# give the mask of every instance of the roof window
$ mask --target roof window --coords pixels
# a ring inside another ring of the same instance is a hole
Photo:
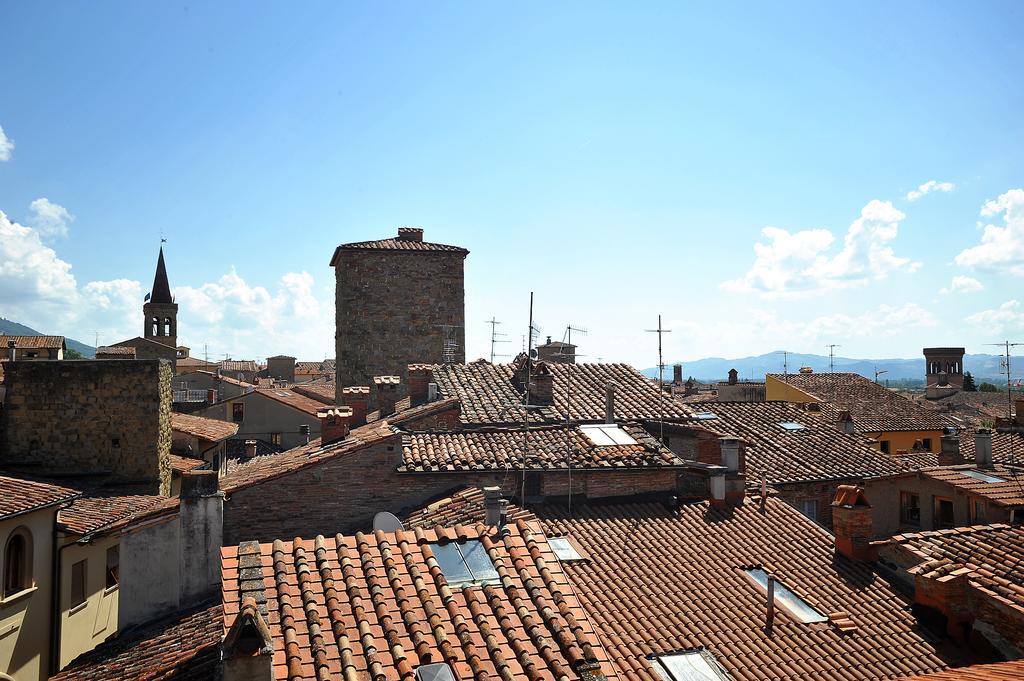
[[[495,584],[500,582],[499,576],[485,549],[479,540],[468,540],[463,542],[435,543],[429,545],[449,585],[454,588],[468,586]]]
[[[800,622],[805,623],[826,622],[828,618],[818,612],[802,599],[787,588],[783,583],[776,579],[774,587],[774,597],[775,603]],[[743,570],[767,595],[768,579],[768,573],[760,568],[748,568]]]
[[[637,441],[616,425],[612,424],[595,424],[580,426],[581,431],[593,444],[599,447],[607,446],[626,445],[636,445]]]
[[[553,537],[548,539],[548,542],[555,554],[561,562],[565,562],[580,561],[585,559],[573,542],[567,537]]]
[[[703,649],[673,653],[654,656],[650,659],[651,665],[665,681],[727,681],[732,678],[717,662],[711,653]]]
[[[794,422],[780,422],[778,425],[785,430],[793,432],[805,430],[805,426],[798,422]]]
[[[1005,479],[990,475],[977,470],[962,470],[959,472],[966,476],[988,483],[997,483],[1006,482]]]
[[[707,411],[705,412],[698,412],[694,414],[694,418],[698,420],[714,420],[718,418],[714,412]]]
[[[415,672],[415,677],[416,681],[457,681],[450,666],[446,663],[434,663],[418,667]]]

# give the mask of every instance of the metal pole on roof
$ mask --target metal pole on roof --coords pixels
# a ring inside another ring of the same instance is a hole
[[[662,328],[662,318],[660,314],[658,316],[658,328],[645,330],[647,332],[658,333],[658,360],[659,382],[659,392],[660,420],[660,441],[664,444],[664,420],[665,416],[664,393],[663,371],[664,367],[662,349],[662,334],[672,332],[670,330]]]
[[[1015,444],[1013,436],[1013,410],[1012,387],[1011,368],[1010,349],[1019,345],[1024,345],[1024,343],[1018,342],[1012,342],[1007,340],[1002,343],[992,344],[986,345],[994,345],[1003,346],[1005,354],[1003,362],[1004,363],[1007,380],[1007,417],[1010,437],[1008,438],[1009,446],[1009,459],[1010,465],[1016,465],[1015,456]]]
[[[837,344],[830,344],[826,346],[829,348],[829,359],[830,373],[834,373],[834,348],[841,347],[841,345]]]
[[[533,370],[532,358],[533,332],[533,308],[534,292],[530,291],[529,322],[526,354],[527,366],[524,414],[523,456],[521,474],[521,492],[520,499],[524,509],[526,505],[525,493],[527,469],[527,458],[529,443],[529,418],[530,396],[530,382]]]
[[[496,331],[497,326],[502,323],[492,316],[492,319],[485,322],[491,326],[491,340],[490,361],[493,365],[496,357],[505,355],[496,355],[495,348],[496,343],[505,343],[510,342],[509,340],[500,338],[507,335],[507,334]]]

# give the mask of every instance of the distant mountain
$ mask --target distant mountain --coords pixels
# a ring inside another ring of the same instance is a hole
[[[44,334],[31,328],[13,321],[0,317],[0,334],[32,336],[49,335],[62,335],[60,334]],[[65,338],[66,345],[68,349],[73,349],[82,354],[84,357],[91,358],[95,356],[95,348],[76,340],[66,337]]]
[[[700,381],[711,382],[727,379],[729,369],[736,368],[741,380],[764,380],[765,373],[783,373],[783,353],[779,351],[760,355],[735,359],[707,358],[682,363],[684,378],[691,376]],[[833,361],[836,371],[857,373],[863,376],[874,379],[876,370],[886,372],[879,375],[879,380],[900,381],[919,381],[923,384],[925,373],[925,361],[923,357],[912,359],[859,359],[835,357]],[[1001,355],[967,354],[964,359],[965,370],[971,372],[977,382],[988,381],[999,383],[1001,370]],[[796,373],[801,367],[810,367],[816,372],[829,372],[829,358],[823,355],[788,353],[788,371]],[[672,379],[672,362],[666,362],[664,376],[667,381]],[[657,367],[642,370],[644,374],[653,377],[658,377]],[[1020,366],[1024,369],[1024,358],[1020,358]]]

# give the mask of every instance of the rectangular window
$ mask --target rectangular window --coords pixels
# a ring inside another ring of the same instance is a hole
[[[935,496],[933,506],[933,523],[934,529],[950,529],[955,526],[954,509],[952,500]]]
[[[901,523],[918,527],[920,526],[920,499],[918,494],[912,492],[900,491],[900,519]]]
[[[244,403],[237,402],[232,404],[232,420],[237,423],[243,422],[244,418]]]
[[[804,425],[798,422],[782,422],[778,424],[778,425],[785,430],[793,432],[794,431],[800,431],[805,429]]]
[[[932,451],[932,438],[923,438],[922,443],[923,449],[928,452]]]
[[[728,681],[731,677],[717,662],[707,650],[695,650],[691,651],[659,655],[650,658],[651,665],[665,681]]]
[[[794,618],[803,623],[827,622],[827,617],[819,613],[808,604],[779,581],[775,579],[774,592],[775,604],[783,609]],[[767,596],[768,580],[768,575],[766,571],[760,568],[750,568],[743,571],[761,588],[763,593]]]
[[[437,543],[428,544],[450,587],[474,586],[499,583],[499,576],[480,540],[468,540],[464,542]]]
[[[73,564],[71,570],[70,607],[74,608],[86,601],[87,560],[84,559]]]
[[[271,444],[278,446],[282,445],[282,433],[271,433],[270,436],[271,440]]]
[[[887,440],[881,440],[879,443],[880,451],[886,454],[890,454],[890,442]]]
[[[119,583],[119,545],[115,545],[107,548],[106,555],[106,583],[105,585],[107,589],[114,587]]]
[[[818,521],[818,500],[814,499],[805,499],[800,502],[800,509],[802,514],[814,521]]]
[[[638,443],[633,438],[620,428],[613,424],[595,424],[580,426],[580,430],[596,446],[634,445]]]
[[[552,537],[547,541],[556,555],[561,562],[568,562],[584,560],[583,556],[573,541],[566,537]]]

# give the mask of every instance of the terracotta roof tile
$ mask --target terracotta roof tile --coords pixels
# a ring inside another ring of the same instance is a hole
[[[279,388],[259,388],[253,392],[262,395],[310,415],[315,416],[318,410],[322,408],[324,403],[320,400],[310,398],[305,395],[299,394],[289,389]]]
[[[1018,681],[1024,677],[1024,659],[1008,662],[968,666],[920,676],[911,677],[905,681]]]
[[[206,460],[170,454],[170,461],[172,470],[177,473],[184,473],[201,467],[207,465]]]
[[[331,262],[332,266],[336,261],[340,250],[366,250],[389,251],[457,253],[468,254],[468,250],[464,248],[450,245],[397,238],[384,239],[350,243],[338,245]]]
[[[467,487],[458,491],[413,509],[404,517],[403,521],[407,529],[417,528],[430,529],[439,525],[447,527],[457,524],[473,524],[486,521],[485,495],[480,487]],[[507,507],[507,517],[509,522],[520,520],[537,520],[532,512],[510,503]]]
[[[997,465],[988,468],[980,469],[970,465],[928,468],[921,470],[920,474],[931,479],[947,483],[959,489],[984,497],[990,501],[1002,506],[1015,506],[1024,505],[1024,472]],[[987,482],[968,475],[967,472],[977,472],[1002,479],[1002,482]]]
[[[50,483],[22,478],[4,476],[0,475],[0,518],[5,518],[40,509],[73,499],[80,494],[78,490]]]
[[[949,420],[931,410],[925,409],[896,392],[855,373],[799,373],[795,374],[768,374],[773,377],[828,403],[823,407],[827,410],[845,410],[850,412],[857,432],[866,433],[895,431],[940,430],[951,424]]]
[[[293,392],[318,401],[328,405],[335,405],[336,399],[336,393],[334,384],[320,383],[304,383],[294,385],[290,388]]]
[[[8,341],[15,341],[17,349],[59,349],[64,347],[65,337],[61,336],[47,336],[43,335],[35,336],[0,335],[0,347],[5,353],[8,346]]]
[[[71,533],[83,535],[101,530],[106,531],[122,527],[136,520],[153,515],[176,512],[178,508],[178,499],[159,495],[133,494],[117,494],[115,489],[99,489],[88,492],[59,513],[58,520],[64,529]]]
[[[299,361],[295,363],[295,373],[298,375],[326,375],[333,376],[336,371],[336,361],[333,359],[328,359],[321,361]]]
[[[560,564],[539,528],[520,521],[500,532],[482,525],[458,525],[452,530],[419,530],[275,542],[258,546],[260,586],[266,597],[267,621],[274,645],[274,679],[292,681],[332,678],[412,679],[416,668],[427,663],[449,662],[457,679],[532,679],[575,678],[583,666],[597,664],[610,680],[617,678],[589,619],[567,583]],[[431,546],[436,542],[479,542],[499,576],[485,586],[455,587],[449,581]],[[229,630],[241,604],[254,588],[242,573],[240,556],[251,546],[222,549],[224,632]]]
[[[1019,467],[1024,467],[1024,434],[1018,433],[997,432],[992,431],[992,459],[994,463]],[[963,428],[960,432],[960,450],[965,460],[972,462],[975,458],[975,431]]]
[[[252,360],[223,360],[217,364],[224,371],[258,372],[260,368],[256,361]]]
[[[123,632],[72,661],[63,671],[52,677],[51,681],[99,681],[126,680],[206,681],[217,677],[219,666],[219,645],[222,632],[223,614],[221,605],[205,605],[181,612],[136,629]]]
[[[192,435],[211,442],[217,442],[232,436],[238,432],[239,424],[185,413],[172,412],[171,417],[172,430]]]
[[[97,358],[101,358],[101,356],[123,356],[135,358],[136,353],[136,349],[132,346],[102,346],[96,348],[95,354]],[[182,360],[178,360],[176,365],[181,366]]]

